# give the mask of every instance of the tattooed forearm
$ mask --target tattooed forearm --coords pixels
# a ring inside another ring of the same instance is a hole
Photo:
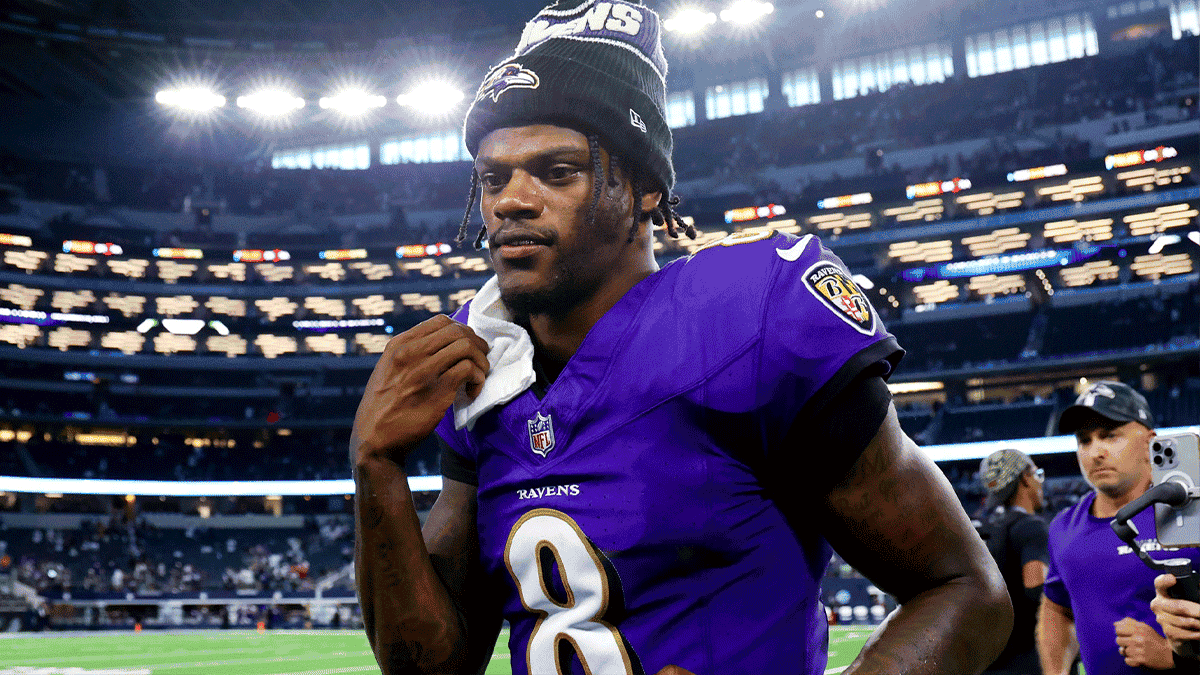
[[[435,570],[422,535],[405,475],[399,466],[388,460],[361,460],[355,467],[356,493],[356,566],[359,595],[368,635],[383,673],[454,672],[454,660],[460,659],[465,627],[441,578]]]

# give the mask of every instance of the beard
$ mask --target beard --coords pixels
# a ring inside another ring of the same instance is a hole
[[[515,323],[527,325],[532,315],[546,315],[556,319],[564,316],[584,301],[594,292],[595,288],[583,283],[576,272],[568,266],[558,265],[547,286],[539,289],[501,290],[501,299],[506,308],[511,312]]]

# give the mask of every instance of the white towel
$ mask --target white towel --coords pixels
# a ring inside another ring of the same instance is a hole
[[[471,303],[467,325],[490,345],[488,356],[490,371],[478,396],[472,402],[461,389],[454,404],[455,429],[472,428],[476,420],[491,408],[511,401],[533,384],[536,378],[533,366],[534,347],[526,330],[512,321],[511,316],[501,301],[497,277],[493,276],[484,284]]]

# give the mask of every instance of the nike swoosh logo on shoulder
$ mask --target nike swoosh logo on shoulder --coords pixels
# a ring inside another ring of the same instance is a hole
[[[800,258],[807,246],[813,235],[809,234],[803,237],[790,247],[786,249],[776,249],[776,253],[785,261],[794,262]]]

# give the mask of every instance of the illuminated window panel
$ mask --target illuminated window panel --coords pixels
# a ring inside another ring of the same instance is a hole
[[[451,294],[448,299],[451,308],[456,309],[460,307],[475,296],[477,292],[475,289],[464,289]]]
[[[1089,221],[1068,220],[1047,222],[1044,227],[1044,236],[1056,243],[1079,241],[1103,241],[1113,238],[1112,230],[1113,218],[1102,218]]]
[[[400,263],[401,268],[406,272],[417,272],[424,276],[439,277],[443,275],[444,271],[441,265],[434,258],[428,258],[417,261]]]
[[[1114,280],[1118,278],[1119,270],[1116,265],[1109,261],[1093,261],[1080,266],[1059,269],[1060,278],[1067,287],[1075,287],[1088,286],[1098,280]]]
[[[0,343],[5,343],[14,345],[20,348],[24,348],[30,345],[41,336],[41,331],[38,326],[31,324],[2,324],[0,327]]]
[[[1155,254],[1136,257],[1131,268],[1138,276],[1151,279],[1158,279],[1164,276],[1170,276],[1190,273],[1193,269],[1192,262],[1186,253],[1169,255]]]
[[[158,277],[163,281],[167,283],[177,283],[179,279],[192,277],[198,269],[198,265],[191,263],[182,263],[171,260],[162,260],[157,261]]]
[[[246,302],[243,300],[230,298],[222,296],[212,296],[205,301],[204,306],[215,314],[219,314],[238,318],[246,316]]]
[[[441,300],[438,296],[418,293],[406,293],[400,295],[400,299],[404,306],[420,309],[424,309],[431,312],[442,312]]]
[[[346,354],[347,344],[345,339],[334,333],[325,333],[327,334],[316,336],[306,336],[304,340],[305,345],[308,351],[316,353],[326,353],[340,356]]]
[[[0,299],[19,308],[27,310],[33,310],[35,303],[43,296],[44,292],[42,289],[25,287],[18,284],[11,284],[4,288],[0,289]]]
[[[195,352],[197,344],[193,336],[174,334],[167,332],[163,332],[156,335],[153,340],[154,351],[163,354],[170,354],[182,352]]]
[[[266,358],[274,358],[284,354],[296,353],[297,348],[297,344],[295,339],[291,337],[266,334],[261,334],[255,338],[254,343]]]
[[[473,256],[469,257],[463,256],[453,256],[442,260],[447,267],[456,268],[466,272],[483,272],[489,269],[488,261],[484,257]]]
[[[140,352],[144,345],[145,341],[145,336],[137,331],[125,331],[123,332],[112,332],[106,333],[101,336],[101,347],[107,349],[113,349],[121,351],[126,354],[134,354]]]
[[[344,300],[316,296],[304,298],[304,307],[312,312],[336,318],[343,318],[346,314],[346,306]]]
[[[382,353],[392,336],[382,334],[360,333],[355,335],[355,342],[364,352],[372,354]]]
[[[997,195],[991,192],[963,195],[956,198],[956,202],[979,215],[988,215],[997,211],[1022,206],[1025,194],[1022,190]]]
[[[31,273],[39,269],[48,256],[46,252],[25,250],[10,250],[4,252],[4,264],[21,269],[28,273]]]
[[[209,264],[207,267],[209,273],[216,279],[228,279],[232,281],[243,282],[246,280],[246,264],[239,262],[232,262],[225,264]]]
[[[921,242],[912,241],[892,243],[889,247],[888,256],[902,262],[938,262],[951,260],[953,256],[952,250],[953,246],[951,240],[940,240],[929,242]]]
[[[1025,291],[1025,283],[1023,277],[1017,273],[1012,275],[983,275],[971,278],[968,283],[968,289],[980,295],[1006,295],[1014,293],[1020,293]]]
[[[943,199],[920,200],[906,206],[886,209],[882,212],[884,216],[895,218],[898,222],[919,221],[931,221],[941,219],[944,212]]]
[[[1053,201],[1082,201],[1087,195],[1104,192],[1104,188],[1101,177],[1095,176],[1074,179],[1064,184],[1040,187],[1036,191],[1039,196],[1048,197]]]
[[[987,234],[968,237],[962,239],[962,244],[968,247],[972,255],[979,257],[1000,254],[1010,250],[1024,248],[1031,237],[1029,233],[1021,232],[1019,228],[1004,228]]]
[[[367,262],[357,262],[349,264],[350,269],[358,270],[366,279],[376,281],[392,277],[394,273],[392,265]]]
[[[393,313],[395,310],[395,301],[378,294],[368,296],[364,298],[356,298],[351,301],[354,306],[358,308],[362,315],[368,317],[381,316]]]
[[[61,326],[51,331],[47,334],[47,345],[65,352],[71,347],[82,348],[90,346],[92,337],[90,332],[63,326]]]
[[[303,269],[306,274],[318,276],[320,278],[332,281],[339,281],[345,278],[346,274],[346,269],[340,262],[330,262],[323,264],[306,265]]]
[[[69,312],[75,309],[87,307],[96,301],[94,293],[89,290],[83,290],[79,291],[54,291],[50,306],[63,312]]]
[[[145,296],[127,295],[120,295],[111,293],[101,300],[110,310],[119,312],[127,318],[137,316],[143,313],[144,307],[146,300]]]
[[[1172,228],[1187,226],[1198,214],[1197,210],[1185,203],[1159,207],[1153,211],[1149,212],[1124,216],[1123,221],[1128,225],[1130,236],[1142,236],[1165,231]]]
[[[190,295],[182,295],[180,296],[163,296],[157,297],[155,301],[156,313],[161,316],[173,317],[192,313],[200,304]]]
[[[298,304],[284,297],[276,297],[268,299],[260,299],[253,301],[259,312],[265,314],[270,321],[274,321],[281,317],[293,315],[298,307]]]
[[[1128,171],[1117,174],[1117,179],[1123,182],[1126,187],[1133,188],[1141,187],[1142,191],[1150,191],[1156,188],[1182,182],[1183,176],[1192,172],[1192,168],[1188,166],[1172,167],[1173,168],[1158,169],[1151,167]]]
[[[223,353],[229,357],[241,356],[247,353],[248,344],[246,340],[240,336],[236,335],[214,335],[208,337],[205,342],[205,347],[208,352],[213,353]]]
[[[149,260],[137,259],[115,260],[111,259],[106,261],[109,268],[112,272],[129,278],[143,278],[149,265]]]
[[[956,299],[960,296],[960,289],[957,285],[945,280],[940,280],[931,284],[916,286],[912,289],[914,294],[920,304],[934,304]]]
[[[839,234],[844,230],[862,229],[870,227],[872,223],[872,214],[868,212],[848,214],[838,213],[822,214],[808,218],[808,222],[819,230],[826,231],[831,231],[835,234]]]
[[[293,279],[294,275],[294,267],[289,265],[278,265],[271,263],[262,263],[255,265],[255,271],[266,281],[275,283],[287,280]]]
[[[55,256],[54,271],[58,273],[67,274],[87,271],[96,265],[98,261],[93,258],[87,258],[65,253],[60,253]]]

